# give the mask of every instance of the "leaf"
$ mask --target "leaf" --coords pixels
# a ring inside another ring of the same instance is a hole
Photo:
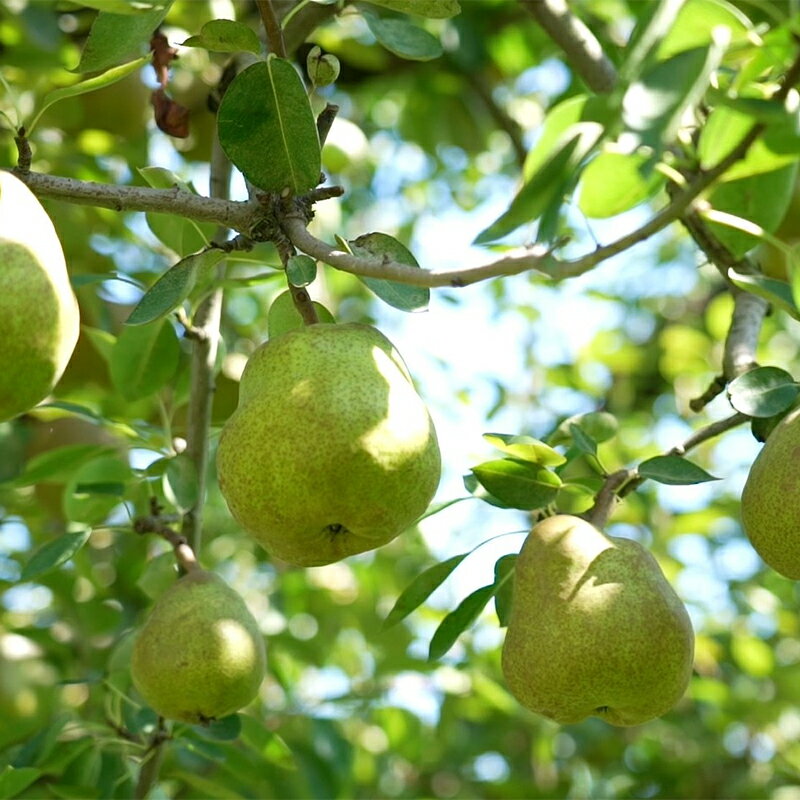
[[[221,719],[216,719],[212,721],[206,726],[202,728],[198,728],[203,735],[213,739],[224,741],[228,741],[237,739],[241,733],[242,727],[241,716],[235,713]]]
[[[758,226],[768,233],[774,232],[784,218],[792,200],[798,170],[796,162],[779,169],[721,183],[713,188],[707,199],[712,208],[747,220],[748,224]],[[738,260],[761,241],[759,237],[740,229],[708,220],[708,228],[714,235]]]
[[[42,771],[32,767],[16,768],[6,765],[0,773],[0,799],[4,800],[15,797],[32,784],[42,775]]]
[[[650,458],[640,464],[638,470],[640,477],[653,480],[659,483],[673,485],[687,485],[719,480],[700,467],[684,458],[676,455],[669,455]]]
[[[92,531],[88,528],[80,531],[65,534],[43,545],[33,554],[22,570],[19,581],[26,582],[61,565],[73,557],[87,542]]]
[[[461,10],[458,0],[365,0],[371,4],[399,12],[437,19],[451,18],[459,14]]]
[[[493,495],[511,507],[523,510],[531,510],[543,507],[554,499],[561,482],[557,475],[544,467],[537,465],[509,459],[484,462],[471,470],[480,483]]]
[[[321,155],[316,123],[301,79],[290,62],[270,54],[267,61],[254,64],[238,74],[226,91],[218,112],[218,129],[220,142],[226,154],[250,182],[264,191],[281,192],[287,187],[297,196],[318,185],[321,168]]]
[[[36,455],[27,462],[25,469],[12,483],[18,487],[30,486],[43,482],[54,482],[59,483],[67,480],[78,466],[91,458],[108,450],[107,446],[94,444],[73,444],[56,448]]]
[[[429,568],[420,573],[400,595],[382,625],[382,629],[388,629],[403,619],[423,603],[447,578],[469,553],[463,553],[452,557]]]
[[[597,456],[597,443],[583,428],[575,424],[569,425],[569,433],[577,449],[581,452],[587,455],[593,456]]]
[[[147,291],[133,310],[126,321],[126,325],[143,325],[159,319],[174,310],[187,298],[196,284],[215,266],[226,257],[224,251],[216,248],[210,248],[183,258],[163,274]]]
[[[495,497],[482,486],[474,474],[470,473],[462,477],[463,484],[468,492],[473,496],[493,506],[500,508],[510,508],[507,504]]]
[[[523,180],[527,181],[545,164],[562,139],[563,135],[568,129],[582,120],[583,113],[589,99],[587,95],[577,95],[561,102],[552,107],[548,112],[541,127],[535,144],[528,153],[523,168]]]
[[[713,39],[713,29],[718,26],[723,26],[729,30],[732,42],[744,39],[753,26],[743,12],[725,0],[691,0],[683,4],[669,32],[661,40],[658,47],[658,58],[663,60],[680,51],[710,44]]]
[[[175,581],[177,574],[174,552],[170,551],[148,559],[141,574],[136,581],[136,586],[152,600],[157,600]]]
[[[110,366],[111,379],[115,389],[127,400],[131,401],[140,399],[160,390],[173,376],[179,363],[180,347],[176,334],[171,324],[165,320],[140,326],[128,326],[124,328],[113,347]]]
[[[370,30],[381,45],[391,52],[400,57],[409,60],[427,61],[440,57],[444,51],[438,39],[427,31],[401,18],[381,18],[365,12],[363,16]]]
[[[453,645],[460,634],[475,622],[483,609],[496,591],[496,584],[491,584],[483,587],[473,592],[464,599],[455,610],[449,613],[439,625],[432,638],[429,648],[428,661],[435,661],[447,652]]]
[[[552,445],[562,444],[572,441],[572,426],[576,425],[598,444],[612,439],[618,431],[618,423],[616,417],[607,411],[595,411],[572,416],[562,421],[552,435],[548,437]]]
[[[681,119],[686,111],[694,107],[701,99],[706,89],[711,74],[720,64],[725,48],[721,42],[716,42],[708,47],[700,47],[680,52],[664,61],[656,63],[629,86],[623,98],[623,120],[628,130],[636,136],[638,144],[653,148],[655,153],[659,153],[662,147],[673,140],[681,123]]]
[[[69,86],[53,90],[47,93],[43,99],[42,103],[31,122],[26,126],[28,136],[32,132],[41,116],[49,107],[61,100],[87,93],[109,86],[121,80],[146,65],[150,59],[146,56],[134,61],[108,70],[99,75]]]
[[[727,275],[737,287],[763,298],[774,305],[780,308],[796,320],[800,320],[800,309],[796,306],[790,285],[785,282],[757,275],[739,273],[730,268]]]
[[[543,213],[550,203],[563,193],[566,186],[576,178],[576,171],[580,163],[596,144],[603,132],[602,126],[596,123],[579,123],[569,129],[555,149],[553,153],[535,173],[526,181],[504,213],[476,237],[473,244],[484,244],[500,239],[524,224],[532,223]]]
[[[102,11],[95,18],[75,72],[91,72],[103,70],[126,61],[130,58],[137,56],[165,18],[171,4],[171,0],[162,6],[145,10],[136,14],[119,14]]]
[[[317,262],[312,258],[306,255],[296,255],[289,258],[286,267],[287,278],[293,286],[302,287],[309,285],[315,280],[317,272]]]
[[[430,301],[430,289],[381,279],[358,276],[379,297],[392,307],[409,312],[423,311],[427,309]],[[351,253],[360,257],[394,261],[414,267],[420,267],[412,253],[400,242],[390,235],[373,231],[347,243]]]
[[[643,70],[646,64],[651,62],[657,49],[673,25],[685,0],[659,0],[659,2],[649,4],[629,40],[626,50],[626,58],[620,69],[620,77],[624,85],[637,77]]]
[[[181,45],[191,47],[200,47],[215,52],[251,52],[257,55],[261,53],[262,48],[258,36],[252,28],[244,23],[226,19],[216,19],[205,23],[202,27],[199,35],[189,37]]]
[[[495,564],[494,571],[495,579],[494,584],[497,588],[495,596],[495,608],[500,626],[506,628],[510,614],[513,591],[513,574],[517,558],[517,554],[510,554],[501,557]]]
[[[800,387],[791,374],[780,368],[767,366],[753,369],[732,380],[728,387],[728,396],[732,406],[738,411],[751,417],[768,418],[786,410],[793,405],[800,393]]]
[[[168,460],[167,467],[163,477],[163,486],[166,499],[182,512],[186,512],[197,505],[199,498],[199,485],[197,471],[194,463],[186,453],[182,453]]]
[[[643,155],[636,153],[628,154],[607,149],[590,162],[582,173],[580,183],[579,208],[587,217],[598,219],[611,217],[626,211],[653,197],[665,183],[665,178],[659,173],[652,171],[645,175],[645,166],[650,160]]]
[[[271,339],[291,330],[303,327],[305,323],[300,313],[296,308],[290,292],[286,291],[279,295],[271,304],[267,316],[268,337]],[[335,323],[333,316],[325,307],[315,301],[313,304],[320,322],[325,323]]]
[[[119,505],[132,474],[126,458],[115,453],[111,455],[101,455],[81,465],[72,475],[66,486],[63,499],[63,510],[68,519],[91,525],[98,525],[105,521],[109,513]]]
[[[150,230],[167,247],[180,256],[194,254],[207,248],[215,232],[215,226],[210,223],[202,223],[165,213],[147,212],[146,219]],[[170,189],[175,187],[193,194],[197,194],[193,186],[181,180],[173,173],[166,169],[152,166],[137,169],[139,173],[152,188],[163,189]]]
[[[543,442],[532,437],[521,435],[514,435],[495,433],[484,433],[483,438],[495,447],[515,459],[545,466],[558,466],[566,461],[565,457]]]
[[[167,0],[154,0],[150,3],[143,0],[81,0],[81,5],[101,11],[119,14],[125,14],[129,15],[138,14],[146,10],[160,8],[164,8],[167,4]]]

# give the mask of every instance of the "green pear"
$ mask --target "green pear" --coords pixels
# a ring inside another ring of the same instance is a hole
[[[256,695],[264,676],[266,663],[264,640],[257,623],[241,597],[214,573],[197,568],[179,579],[158,600],[142,628],[137,632],[132,650],[131,673],[134,685],[145,700],[157,713],[166,718],[196,724],[227,716],[247,705]]]
[[[319,566],[380,546],[406,529],[425,511],[437,487],[440,475],[440,456],[433,424],[400,356],[389,341],[373,327],[357,324],[316,324],[282,334],[259,347],[249,359],[242,377],[238,408],[224,426],[217,451],[217,469],[220,488],[234,517],[271,555],[297,566]]]
[[[800,407],[788,413],[770,433],[762,449],[751,466],[741,497],[741,518],[746,533],[755,550],[772,569],[790,579],[800,579],[800,481],[798,470],[800,463]]]
[[[691,676],[695,640],[688,614],[650,553],[634,540],[610,537],[582,519],[560,514],[536,524],[527,538],[516,563],[510,617],[502,654],[502,668],[509,688],[523,706],[563,724],[576,723],[592,715],[619,726],[637,725],[664,714],[682,697]]]
[[[0,422],[12,418],[34,407],[50,393],[60,378],[75,348],[79,331],[79,314],[77,301],[70,285],[61,246],[51,221],[39,202],[26,185],[8,171],[0,170],[0,343]]]

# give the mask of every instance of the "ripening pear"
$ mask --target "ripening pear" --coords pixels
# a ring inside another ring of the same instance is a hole
[[[228,716],[250,703],[256,695],[265,674],[266,660],[264,640],[257,623],[249,611],[243,599],[216,574],[197,568],[176,581],[158,600],[142,628],[137,632],[132,651],[131,672],[134,685],[145,700],[158,714],[166,718],[196,724]]]
[[[79,331],[79,314],[77,301],[70,285],[62,249],[52,222],[37,199],[24,183],[7,171],[0,170],[0,421],[8,420],[32,408],[49,395],[63,373],[75,347]]]
[[[219,485],[233,516],[271,555],[297,566],[321,566],[385,544],[411,525],[426,509],[439,483],[440,455],[433,423],[396,349],[377,329],[359,324],[316,324],[284,333],[260,346],[249,359],[241,380],[239,406],[223,428],[216,456]]]
[[[508,687],[523,706],[563,724],[575,723],[594,715],[614,725],[627,726],[643,723],[667,712],[683,695],[691,676],[694,648],[693,631],[687,612],[650,553],[636,541],[608,536],[586,521],[571,515],[557,515],[536,524],[527,538],[516,562],[510,618],[502,655],[502,667]]]
[[[755,550],[772,569],[790,579],[800,579],[800,407],[788,413],[770,433],[762,449],[751,466],[741,497],[741,516],[745,531]]]

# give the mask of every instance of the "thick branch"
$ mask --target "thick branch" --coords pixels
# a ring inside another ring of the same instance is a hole
[[[164,190],[133,186],[118,186],[15,170],[14,175],[24,182],[36,195],[80,204],[112,209],[119,212],[128,211],[159,212],[176,215],[200,221],[211,222],[246,233],[255,223],[260,211],[258,205],[250,202],[233,201],[199,196],[175,187]]]
[[[521,0],[523,6],[536,20],[549,36],[564,52],[569,63],[592,91],[599,93],[610,93],[617,83],[618,75],[615,67],[605,54],[598,40],[587,26],[571,12],[565,0]]]

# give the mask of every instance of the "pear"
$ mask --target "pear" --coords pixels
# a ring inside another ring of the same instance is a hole
[[[260,346],[249,359],[241,380],[239,406],[224,426],[216,455],[219,486],[235,519],[273,556],[296,566],[320,566],[385,544],[411,525],[426,509],[438,485],[441,464],[433,423],[397,351],[381,333],[369,326],[352,324],[316,324],[284,333]]]
[[[50,393],[62,375],[75,347],[79,331],[79,314],[77,301],[70,285],[61,246],[51,221],[37,199],[24,183],[7,171],[0,170],[0,343],[0,421],[8,420],[34,407]]]
[[[502,667],[508,687],[523,706],[563,724],[575,723],[593,715],[619,726],[637,725],[664,714],[683,696],[692,672],[694,637],[688,614],[650,553],[635,541],[608,536],[583,519],[560,514],[536,524],[527,538],[516,563],[510,617],[502,654]]]
[[[134,685],[145,700],[160,715],[170,719],[196,724],[228,716],[248,704],[256,695],[264,676],[266,663],[264,640],[257,623],[241,597],[216,574],[196,568],[178,580],[160,597],[143,626],[136,634],[132,652],[131,673]]]
[[[755,550],[773,570],[790,579],[800,579],[800,480],[798,469],[800,462],[800,407],[788,413],[770,433],[762,449],[751,466],[741,497],[741,518],[746,533]]]

